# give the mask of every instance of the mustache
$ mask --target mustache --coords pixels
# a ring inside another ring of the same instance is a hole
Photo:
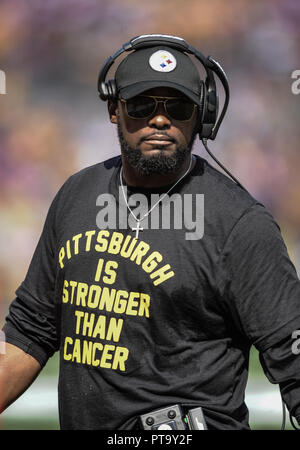
[[[152,136],[156,136],[158,135],[161,137],[166,137],[166,138],[174,143],[177,143],[177,140],[173,137],[169,135],[166,131],[155,131],[152,133],[147,135],[140,138],[138,142],[138,146],[139,145],[144,141],[151,138]]]

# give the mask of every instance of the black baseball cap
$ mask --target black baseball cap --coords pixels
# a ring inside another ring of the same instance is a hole
[[[195,103],[200,106],[200,102],[201,82],[198,70],[189,56],[182,52],[167,46],[158,46],[139,49],[129,54],[119,65],[115,74],[115,79],[119,95],[125,100],[129,99],[144,92],[145,91],[157,87],[168,87],[173,88],[183,93]]]

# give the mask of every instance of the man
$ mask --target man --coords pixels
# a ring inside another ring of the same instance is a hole
[[[53,353],[60,350],[59,404],[61,428],[66,429],[133,429],[138,426],[140,416],[158,409],[179,404],[185,414],[192,408],[202,407],[208,429],[248,429],[248,411],[244,401],[250,347],[254,344],[259,351],[264,370],[271,382],[279,383],[284,400],[293,415],[300,419],[299,358],[292,351],[292,333],[300,327],[300,284],[276,223],[267,210],[238,185],[212,167],[202,158],[191,153],[201,118],[200,78],[193,62],[185,53],[165,46],[152,46],[131,52],[118,67],[116,74],[117,97],[108,102],[110,121],[117,126],[122,155],[83,170],[69,178],[59,191],[50,207],[42,234],[25,279],[18,289],[4,327],[7,343],[0,374],[1,408],[5,408],[27,388]],[[160,72],[161,58],[167,58],[173,66],[166,72]]]

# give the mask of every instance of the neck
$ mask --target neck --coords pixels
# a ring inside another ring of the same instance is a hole
[[[183,176],[188,169],[192,170],[195,164],[195,158],[192,157],[192,154],[188,154],[186,158],[181,166],[178,171],[170,173],[164,174],[155,174],[147,175],[139,173],[138,170],[131,166],[124,155],[122,155],[123,176],[125,181],[127,185],[135,187],[152,188],[157,188],[169,185],[176,182],[179,178]]]

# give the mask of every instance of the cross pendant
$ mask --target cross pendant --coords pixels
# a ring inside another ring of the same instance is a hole
[[[143,231],[143,227],[140,227],[140,223],[141,222],[137,221],[137,226],[134,228],[131,229],[134,231],[136,231],[135,237],[137,240],[139,232],[139,231]]]

